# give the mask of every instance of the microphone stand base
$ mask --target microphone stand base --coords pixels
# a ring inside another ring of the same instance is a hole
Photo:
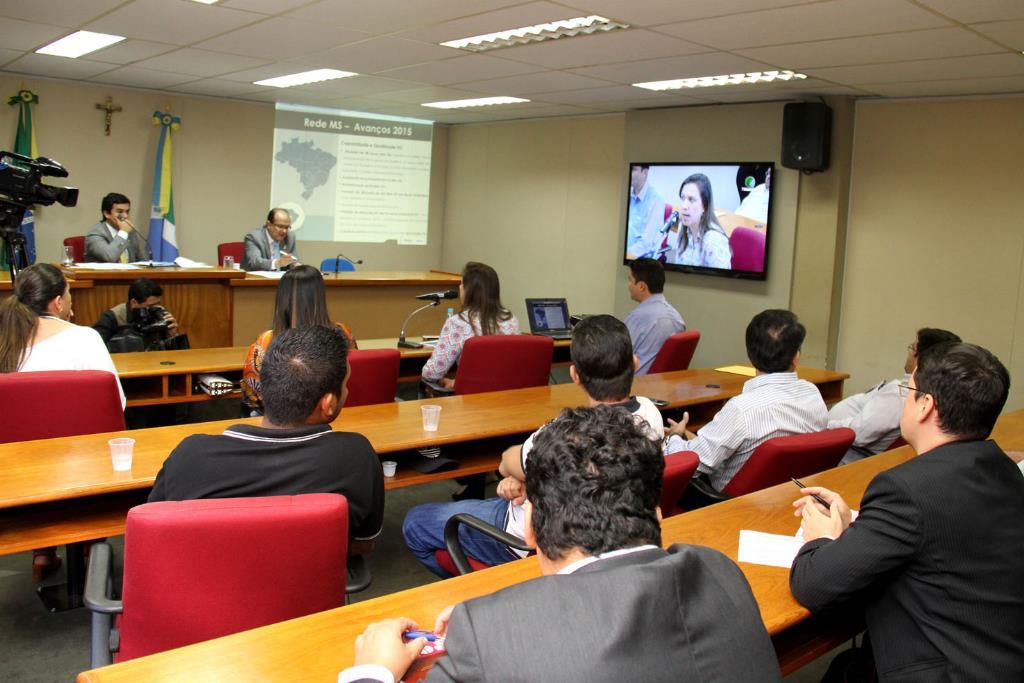
[[[420,343],[421,342],[408,341],[404,339],[399,339],[397,345],[404,348],[423,348],[424,344]]]

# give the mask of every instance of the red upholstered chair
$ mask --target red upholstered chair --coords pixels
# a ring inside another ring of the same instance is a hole
[[[824,431],[769,439],[756,448],[749,459],[724,488],[723,492],[732,498],[789,481],[791,477],[800,478],[835,467],[852,444],[855,437],[853,430],[843,427]]]
[[[886,450],[892,450],[908,445],[907,441],[900,435],[890,443]]]
[[[733,270],[739,270],[759,272],[764,271],[765,249],[765,235],[761,231],[741,227],[737,227],[733,231],[729,239],[733,255],[731,263]]]
[[[63,245],[72,247],[73,258],[76,263],[80,263],[85,262],[85,236],[74,236],[63,239]]]
[[[0,374],[0,394],[4,399],[4,429],[0,431],[0,443],[70,436],[124,430],[125,424],[116,378],[112,373],[97,370],[66,370]],[[59,419],[54,419],[51,407],[66,399],[62,397],[73,397],[60,412]]]
[[[454,392],[444,389],[439,384],[423,381],[437,394],[454,394],[459,395],[548,385],[551,368],[554,341],[549,337],[530,335],[491,335],[472,337],[466,340],[459,360],[455,378]]]
[[[219,244],[217,249],[218,253],[217,262],[218,265],[223,264],[224,256],[232,256],[235,262],[240,268],[244,258],[244,242],[228,242]]]
[[[688,369],[700,339],[700,332],[696,330],[689,330],[671,335],[664,343],[651,365],[649,370],[650,374]]]
[[[310,494],[294,496],[216,499],[150,503],[129,510],[125,534],[122,601],[110,599],[111,548],[107,543],[95,544],[91,550],[85,602],[93,612],[92,667],[109,664],[112,649],[122,661],[341,606],[344,602],[348,532],[348,504],[344,496],[333,494]],[[118,614],[115,637],[111,640],[111,617]]]
[[[400,355],[398,349],[373,349],[369,350],[351,350],[348,356],[350,364],[350,376],[348,382],[348,396],[344,405],[348,407],[393,402],[395,397],[399,373]]]
[[[699,463],[698,455],[691,451],[680,451],[666,456],[660,505],[663,518],[671,517],[684,511],[678,504],[695,473]]]

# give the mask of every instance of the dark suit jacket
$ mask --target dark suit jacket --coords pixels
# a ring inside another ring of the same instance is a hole
[[[865,494],[858,519],[835,541],[821,539],[804,544],[791,571],[791,587],[795,598],[815,613],[842,603],[862,604],[881,681],[1024,681],[1024,478],[1016,465],[992,441],[968,441],[944,445],[874,477]]]
[[[272,264],[270,240],[264,225],[246,234],[244,241],[244,257],[242,265],[242,269],[247,271],[260,270],[268,271],[273,269]],[[289,231],[281,246],[282,250],[295,256],[295,235]]]
[[[148,246],[136,228],[128,233],[128,238],[112,237],[105,221],[100,221],[89,230],[85,237],[85,258],[87,262],[104,262],[111,263],[118,262],[123,251],[127,248],[129,262],[148,260],[149,251]]]

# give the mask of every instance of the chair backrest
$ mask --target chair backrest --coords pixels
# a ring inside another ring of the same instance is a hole
[[[671,335],[663,344],[647,373],[658,373],[688,369],[700,339],[700,332],[696,330],[689,330]]]
[[[0,395],[4,400],[3,412],[5,428],[0,431],[1,443],[125,430],[124,416],[116,378],[112,373],[98,370],[66,370],[0,374]]]
[[[349,353],[350,375],[348,382],[348,395],[345,403],[345,407],[393,402],[395,398],[399,373],[400,355],[398,349],[372,349],[370,350],[354,350]]]
[[[887,447],[885,450],[892,450],[908,445],[908,442],[900,435],[895,438]]]
[[[355,271],[356,267],[354,263],[345,257],[339,257],[335,258],[327,258],[322,260],[320,268],[321,272],[338,272]]]
[[[663,518],[667,518],[683,512],[679,502],[696,471],[699,463],[699,456],[693,451],[679,451],[666,456],[660,504]]]
[[[554,341],[548,337],[529,335],[492,335],[470,337],[465,343],[459,360],[455,378],[454,394],[467,394],[548,385],[551,368]]]
[[[63,239],[63,245],[72,247],[73,256],[75,263],[80,263],[85,261],[85,236],[74,236]]]
[[[244,242],[228,242],[218,244],[217,251],[218,255],[217,260],[218,265],[222,264],[225,256],[232,256],[234,260],[235,264],[241,265],[244,259]]]
[[[344,602],[346,557],[348,542],[348,505],[345,497],[334,493],[288,496],[198,500],[150,503],[130,509],[127,518],[124,549],[123,612],[119,621],[120,648],[115,661],[122,661],[341,606]]]
[[[853,430],[845,427],[804,434],[780,437],[767,440],[755,449],[748,460],[724,488],[723,492],[731,496],[742,495],[788,481],[792,477],[799,478],[836,467],[854,440],[855,434]]]
[[[729,239],[733,255],[731,263],[732,269],[759,272],[764,271],[765,243],[765,235],[761,231],[741,227],[737,227],[733,231]]]

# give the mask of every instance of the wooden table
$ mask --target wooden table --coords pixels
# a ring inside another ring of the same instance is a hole
[[[527,559],[359,603],[79,674],[78,683],[116,683],[121,681],[236,680],[284,681],[335,681],[338,672],[352,664],[355,638],[370,622],[393,616],[406,616],[429,628],[438,612],[447,605],[473,598],[540,575],[536,558]],[[791,535],[800,525],[789,504],[798,496],[793,484],[784,484],[663,521],[663,544],[682,542],[710,546],[737,560],[739,530],[748,529]],[[849,638],[851,626],[813,617],[795,601],[788,588],[788,569],[743,563],[739,565],[749,581],[768,632],[772,637],[783,674],[789,674]],[[916,457],[910,447],[905,447],[806,478],[806,483],[825,486],[840,493],[856,507],[874,474]],[[1024,410],[1002,416],[993,437],[1005,449],[1024,448]]]
[[[170,451],[186,436],[197,433],[216,434],[235,423],[258,423],[258,417],[6,444],[0,444],[0,555],[123,533],[124,518],[133,494],[145,494]],[[585,404],[585,393],[576,385],[566,384],[516,390],[347,408],[333,425],[336,430],[355,431],[366,436],[379,454],[390,454],[433,445],[446,446],[446,453],[459,459],[459,469],[424,475],[400,462],[396,476],[385,481],[389,489],[495,469],[499,448],[531,432],[566,408]],[[697,425],[708,421],[727,399],[739,393],[747,377],[711,370],[692,370],[637,377],[633,393],[668,400],[670,408],[686,408]],[[826,401],[839,399],[846,374],[801,367],[800,376],[818,385]],[[107,441],[117,435],[136,438],[132,471],[112,471]],[[435,403],[443,406],[438,432],[423,432],[420,411],[422,403]],[[88,499],[89,507],[80,511],[73,502]]]
[[[213,372],[237,383],[241,378],[244,361],[250,347],[242,346],[170,351],[121,353],[111,354],[127,399],[127,407],[193,402],[240,396],[239,391],[214,397],[194,389],[196,376]],[[418,381],[422,368],[432,351],[432,347],[426,346],[418,349],[397,347],[397,338],[358,339],[360,349],[398,348],[401,356],[399,382]],[[569,365],[569,340],[555,340],[553,367]]]

